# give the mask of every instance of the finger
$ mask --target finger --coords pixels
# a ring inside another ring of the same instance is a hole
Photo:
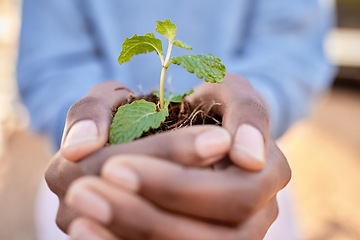
[[[229,152],[231,145],[231,137],[225,129],[217,126],[209,125],[205,125],[179,129],[154,135],[139,139],[133,142],[107,146],[90,156],[84,161],[77,163],[81,164],[83,169],[90,170],[95,167],[93,174],[98,174],[102,165],[109,157],[120,154],[127,154],[131,153],[147,155],[156,157],[180,164],[186,166],[202,167],[209,166],[220,159],[224,158]]]
[[[264,239],[265,236],[268,230],[276,219],[279,211],[277,202],[275,196],[265,207],[261,209],[256,213],[249,219],[247,221],[240,225],[238,239],[257,240]]]
[[[216,101],[222,104],[213,109],[222,116],[222,126],[228,130],[233,137],[232,146],[229,154],[232,162],[245,169],[257,171],[262,169],[265,165],[265,161],[268,155],[269,127],[268,113],[261,99],[247,80],[234,74],[226,74],[223,83],[219,85],[209,84],[203,84],[195,89],[195,93],[188,98],[192,105],[199,104],[199,101],[208,102]]]
[[[112,116],[114,109],[127,99],[130,93],[121,83],[113,81],[107,81],[97,85],[89,91],[89,93],[70,107],[68,113],[62,141],[61,152],[65,158],[71,161],[76,161],[101,148],[107,143],[110,125],[112,120]]]
[[[67,205],[64,201],[64,197],[60,198],[59,196],[59,208],[56,219],[56,224],[59,228],[61,230],[66,233],[68,230],[69,225],[73,219],[79,217],[79,213],[72,208]]]
[[[242,221],[264,206],[289,180],[290,176],[289,172],[289,168],[286,168],[286,159],[277,152],[273,152],[270,158],[268,166],[261,172],[249,172],[238,168],[234,166],[222,171],[215,171],[201,169],[185,168],[181,166],[170,162],[166,162],[156,158],[138,155],[121,155],[111,158],[104,166],[101,173],[102,177],[118,185],[131,191],[136,191],[159,206],[170,211],[179,212],[193,216],[225,222],[237,223]]]
[[[184,128],[173,131],[166,132],[146,137],[133,142],[107,146],[78,162],[74,162],[66,161],[60,153],[55,154],[45,174],[45,179],[48,184],[50,189],[58,195],[65,192],[68,186],[74,179],[84,175],[98,175],[104,162],[113,155],[134,153],[158,157],[169,161],[176,162],[185,166],[191,166],[200,167],[209,166],[218,160],[226,156],[231,147],[231,137],[225,129],[217,126],[206,125],[204,126],[196,126],[189,128]]]
[[[171,240],[189,239],[202,240],[235,239],[236,232],[236,228],[232,228],[208,223],[193,219],[187,217],[166,212],[155,207],[151,203],[139,196],[135,195],[130,192],[113,185],[112,184],[94,177],[85,177],[76,181],[70,188],[66,198],[68,204],[76,209],[85,216],[96,220],[109,228],[116,236],[128,239],[148,239]],[[101,199],[102,203],[93,199]],[[106,203],[107,207],[103,208]]]
[[[81,217],[81,218],[76,219],[70,224],[69,231],[70,239],[73,240],[121,240],[113,235],[111,232],[101,225],[95,221],[88,218]]]

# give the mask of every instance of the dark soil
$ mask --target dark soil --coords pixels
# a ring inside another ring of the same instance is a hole
[[[200,125],[209,124],[221,126],[222,124],[221,116],[214,111],[214,106],[220,105],[217,102],[209,103],[207,102],[201,103],[197,106],[192,106],[185,100],[180,103],[170,103],[169,108],[169,115],[166,119],[166,121],[162,123],[158,129],[151,129],[140,137],[145,137],[150,135],[159,133],[165,131],[169,131],[194,125]],[[130,95],[126,103],[129,104],[136,100],[144,99],[147,101],[156,103],[159,110],[159,98],[152,93],[144,96],[138,96],[131,94]],[[114,110],[113,117],[117,110],[117,109]]]

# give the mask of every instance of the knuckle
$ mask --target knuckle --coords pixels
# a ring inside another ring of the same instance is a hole
[[[58,216],[57,215],[55,222],[56,220],[56,226],[57,224],[58,228],[64,232],[68,231],[67,230],[68,224],[65,223],[63,219]]]
[[[191,131],[185,131],[189,130],[184,128],[185,132],[181,130],[163,134],[160,138],[160,135],[157,142],[158,143],[159,149],[163,149],[163,156],[160,156],[168,159],[175,162],[180,163],[185,166],[198,166],[201,159],[195,150],[194,143],[193,145],[196,134]]]
[[[159,239],[157,232],[159,225],[159,221],[140,221],[148,218],[153,219],[157,219],[158,211],[160,211],[152,207],[151,211],[146,205],[141,204],[137,201],[129,201],[125,198],[120,196],[115,200],[110,201],[113,207],[114,214],[112,220],[108,226],[112,231],[118,235],[127,236],[132,239],[148,239],[146,240],[155,239]],[[135,212],[140,213],[134,216],[133,213]]]
[[[195,151],[187,150],[185,148],[183,149],[179,149],[179,153],[177,155],[178,159],[177,163],[178,162],[182,163],[185,167],[191,167],[189,166],[198,167],[205,167],[206,162],[203,161],[205,160],[201,158]]]
[[[186,166],[201,167],[205,167],[206,161],[207,159],[201,156],[199,151],[197,147],[196,139],[199,134],[195,131],[191,131],[195,129],[188,128],[190,129],[185,129],[188,131],[183,131],[182,135],[179,136],[181,137],[174,136],[174,143],[177,144],[172,146],[173,150],[172,150],[175,155],[174,155],[177,159],[178,162],[182,163],[182,165]]]
[[[78,111],[80,109],[86,108],[88,104],[89,105],[95,105],[100,104],[100,99],[96,97],[91,96],[87,96],[82,98],[70,106],[69,111],[70,113]]]
[[[279,215],[279,207],[277,203],[277,201],[275,201],[274,208],[273,207],[272,222],[274,222],[276,220]]]
[[[277,153],[277,158],[279,162],[279,168],[278,166],[280,177],[280,184],[279,182],[280,188],[284,188],[289,182],[290,181],[292,176],[292,172],[289,164],[286,157],[285,156],[278,147],[276,147]]]
[[[58,195],[64,193],[64,190],[61,184],[59,184],[63,181],[61,181],[62,177],[61,171],[57,171],[59,170],[60,160],[60,156],[59,155],[55,155],[51,161],[50,165],[48,167],[45,172],[45,180],[47,184],[51,191]]]
[[[45,173],[45,179],[51,191],[60,197],[64,195],[69,186],[73,180],[83,175],[84,174],[78,164],[75,164],[71,162],[64,160],[61,156],[57,155],[49,166]]]
[[[286,162],[288,161],[286,161],[284,173],[284,186],[282,187],[285,187],[290,181],[292,177],[292,171],[288,163]]]
[[[259,203],[259,195],[257,189],[256,191],[256,186],[249,185],[249,186],[244,189],[239,189],[235,190],[236,194],[233,195],[233,206],[229,205],[230,207],[229,212],[233,214],[234,221],[239,222],[243,221],[245,219],[249,216],[254,213],[258,207]]]
[[[107,114],[103,111],[108,111],[112,108],[106,105],[102,98],[90,96],[86,96],[73,104],[69,109],[67,116],[67,119],[74,122],[83,119],[92,119],[97,116],[102,116],[100,115]]]
[[[264,136],[268,136],[268,127],[270,122],[268,110],[258,97],[254,97],[254,94],[245,93],[241,95],[232,96],[228,98],[228,102],[226,108],[225,114],[223,120],[223,125],[229,125],[235,128],[237,126],[243,123],[247,123],[261,130],[262,129],[267,132],[263,132]],[[241,111],[239,111],[239,106],[241,106]]]
[[[55,220],[56,224],[62,231],[66,233],[70,224],[71,220],[75,217],[76,217],[72,211],[72,210],[68,208],[66,204],[65,205],[62,198],[60,198],[60,200],[58,212]]]
[[[267,109],[259,99],[252,97],[248,97],[243,100],[246,106],[248,106],[256,116],[262,120],[263,120],[268,123],[269,121],[269,114]]]

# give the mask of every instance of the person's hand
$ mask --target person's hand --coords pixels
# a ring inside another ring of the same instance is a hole
[[[60,203],[57,219],[58,226],[65,232],[70,222],[77,214],[64,203],[64,197],[69,185],[77,178],[86,175],[99,175],[101,167],[106,160],[112,156],[120,154],[126,154],[133,153],[156,157],[181,164],[183,166],[192,166],[201,167],[210,166],[216,161],[225,157],[229,151],[231,142],[231,138],[228,132],[224,129],[220,127],[207,125],[209,126],[199,126],[187,128],[155,135],[132,142],[122,144],[106,146],[93,154],[77,162],[72,162],[65,159],[59,151],[52,159],[45,175],[46,180],[50,189],[59,197]]]
[[[196,166],[201,167],[208,166],[222,158],[228,153],[230,146],[231,138],[229,134],[225,129],[214,126],[201,126],[183,129],[176,131],[163,133],[128,143],[103,147],[107,142],[113,111],[121,102],[125,101],[130,92],[120,83],[109,81],[96,85],[84,98],[73,104],[68,113],[64,133],[63,142],[60,151],[54,155],[46,172],[45,177],[49,187],[59,197],[60,203],[57,219],[58,226],[65,232],[70,222],[77,214],[64,203],[64,196],[70,183],[77,178],[86,175],[98,175],[100,171],[102,164],[110,157],[117,154],[136,153],[157,157],[180,163],[185,166]]]
[[[264,167],[268,152],[269,124],[268,119],[268,115],[265,105],[247,80],[235,74],[226,74],[224,82],[220,84],[206,83],[201,84],[196,88],[194,93],[186,99],[195,107],[200,103],[205,111],[213,102],[222,104],[220,105],[214,105],[213,110],[217,111],[222,117],[222,126],[229,131],[232,137],[233,141],[230,153],[231,160],[240,167],[251,170],[260,170]],[[108,139],[109,129],[111,124],[113,111],[129,96],[130,91],[118,82],[108,81],[97,85],[84,98],[73,104],[68,113],[62,141],[61,152],[66,159],[72,161],[78,161],[84,157],[100,149],[107,143]]]
[[[276,193],[287,184],[290,178],[290,171],[285,158],[271,139],[269,160],[262,171],[252,172],[246,171],[233,165],[219,171],[187,167],[158,158],[141,155],[129,155],[123,154],[113,157],[106,162],[101,172],[101,177],[84,177],[77,180],[71,185],[66,197],[67,204],[77,210],[83,216],[73,221],[68,232],[73,240],[87,239],[91,236],[101,239],[157,239],[161,240],[184,239],[225,239],[262,239],[277,215]]]
[[[246,80],[233,78],[235,79],[226,80],[226,87],[223,83],[224,88],[220,91],[220,89],[211,90],[213,94],[206,94],[205,90],[211,86],[205,84],[196,89],[197,93],[191,101],[195,102],[196,99],[220,100],[225,103],[219,109],[224,116],[223,120],[224,126],[236,135],[244,135],[240,129],[236,131],[236,127],[245,123],[245,133],[247,128],[254,133],[252,126],[258,127],[264,138],[263,149],[264,158],[262,159],[262,147],[261,140],[258,147],[246,150],[250,146],[245,144],[245,148],[237,147],[233,140],[232,149],[234,162],[240,166],[243,161],[246,168],[255,169],[263,166],[267,155],[268,137],[268,129],[267,114],[259,98]],[[69,183],[77,177],[87,174],[97,174],[103,162],[110,156],[117,153],[136,153],[143,149],[140,145],[138,146],[130,144],[122,147],[121,145],[100,151],[88,159],[85,159],[78,164],[72,164],[62,158],[60,154],[55,155],[46,175],[48,182],[53,191],[58,194],[61,202],[61,206],[57,220],[59,225],[65,230],[68,223],[73,217],[67,206],[62,201],[65,192]],[[184,153],[184,149],[190,149],[189,158],[179,158],[171,160],[190,165],[200,164],[196,157],[191,157],[192,152],[191,144],[187,144],[191,148],[181,148],[177,152],[175,147],[171,148],[171,151],[166,149],[166,146],[174,146],[167,141],[165,136],[160,133],[157,137],[163,136],[164,141],[159,145],[163,146],[159,152],[156,147],[145,148],[149,150],[145,155],[152,155],[155,151],[162,159],[167,157],[174,158],[179,154]],[[153,143],[154,136],[133,142],[143,141],[147,145]],[[203,156],[210,153],[217,148],[208,148],[208,151],[202,152]],[[249,134],[254,136],[255,142],[259,142],[259,134]],[[287,174],[283,174],[284,179],[288,179],[290,174],[289,168]],[[250,154],[255,150],[260,148],[260,154]],[[260,161],[255,161],[255,164],[246,164],[255,159],[260,159]],[[98,113],[94,112],[88,116],[92,117]],[[185,138],[186,140],[195,138],[195,135],[189,135],[193,138]],[[202,160],[200,166],[204,166],[204,160]],[[228,142],[225,137],[224,145]],[[160,154],[163,150],[167,154]],[[183,141],[175,141],[175,143],[181,142],[184,143]],[[241,108],[244,111],[236,111]],[[145,150],[139,153],[145,154]],[[81,108],[74,108],[80,111]],[[195,164],[191,162],[195,159]],[[172,154],[174,150],[176,154]],[[216,157],[218,160],[220,155]],[[178,131],[173,132],[178,134]],[[244,139],[244,136],[239,139]],[[175,137],[172,139],[179,139]],[[174,143],[174,141],[169,142]]]

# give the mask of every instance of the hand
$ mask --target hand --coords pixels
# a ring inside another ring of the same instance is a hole
[[[212,165],[214,162],[226,156],[230,148],[230,136],[228,132],[221,127],[211,126],[199,126],[195,127],[187,128],[155,135],[128,143],[108,146],[104,147],[90,156],[84,158],[80,161],[76,162],[67,161],[62,155],[60,151],[53,157],[47,170],[45,176],[47,182],[50,189],[59,197],[60,205],[57,217],[57,224],[65,233],[71,220],[78,215],[64,203],[64,196],[69,186],[75,179],[85,175],[99,175],[102,165],[109,157],[120,154],[126,154],[133,153],[156,157],[162,159],[179,163],[183,166],[190,166],[203,167]]]
[[[120,83],[112,81],[107,81],[97,85],[83,98],[71,106],[69,110],[64,131],[61,149],[52,159],[46,172],[45,177],[50,189],[59,197],[60,203],[57,219],[58,226],[65,232],[71,220],[78,215],[64,203],[64,195],[70,183],[77,178],[86,175],[98,175],[102,165],[107,158],[116,154],[137,153],[158,157],[181,163],[184,165],[208,166],[226,155],[230,147],[230,135],[223,128],[212,126],[202,126],[184,129],[174,132],[169,132],[146,138],[130,143],[104,147],[107,142],[109,129],[111,123],[113,110],[128,98],[130,91]]]
[[[233,137],[233,141],[230,155],[232,162],[243,168],[251,170],[260,170],[264,167],[268,152],[269,124],[268,115],[265,105],[260,97],[255,91],[247,80],[235,74],[226,74],[223,84],[204,83],[199,85],[188,99],[195,108],[200,102],[205,109],[213,102],[220,103],[220,106],[215,105],[214,110],[218,112],[222,117],[223,127],[228,130]],[[112,112],[116,108],[129,97],[130,91],[118,82],[109,81],[96,85],[87,96],[77,102],[70,108],[66,122],[61,149],[62,155],[68,160],[73,161],[77,161],[90,154],[100,149],[107,143],[109,130],[112,119]],[[116,91],[113,89],[122,89]]]
[[[115,235],[121,239],[213,239],[262,239],[277,215],[277,206],[275,194],[289,182],[290,172],[286,160],[271,139],[269,160],[263,171],[253,172],[247,172],[233,165],[223,170],[215,171],[186,167],[161,159],[140,155],[121,155],[113,157],[107,161],[101,172],[101,178],[93,177],[84,177],[77,180],[71,185],[66,198],[68,204],[84,215],[72,223],[69,231],[74,240],[86,239],[90,235],[95,235],[102,239],[115,239]]]
[[[71,163],[63,159],[60,154],[56,155],[46,174],[50,188],[59,196],[61,204],[57,220],[59,225],[65,230],[68,223],[74,216],[67,206],[62,201],[65,192],[70,182],[77,177],[87,174],[97,174],[103,162],[110,156],[117,153],[136,153],[144,149],[141,153],[151,156],[155,152],[161,156],[159,157],[171,159],[178,155],[171,152],[177,150],[174,147],[167,150],[166,146],[174,146],[167,141],[165,135],[161,144],[163,151],[154,151],[155,147],[143,148],[141,145],[130,147],[126,145],[109,148],[100,151],[88,159],[85,159],[78,164]],[[211,86],[205,84],[199,87],[199,92],[195,96],[210,100],[219,99],[228,104],[218,109],[223,113],[224,119],[223,123],[233,134],[238,135],[240,131],[235,128],[242,123],[250,123],[251,125],[258,126],[264,137],[264,159],[266,159],[267,152],[268,132],[267,115],[258,97],[246,80],[242,79],[237,83],[235,83],[236,77],[232,84],[232,79],[225,81],[230,84],[223,84],[224,87],[216,98],[214,93],[219,93],[219,88],[216,92],[210,89],[212,94],[207,94],[205,90]],[[248,167],[246,164],[257,158],[249,157],[249,154],[242,154],[242,158],[236,156],[241,156],[240,148],[233,143],[232,148],[232,161],[241,166],[243,159],[245,159],[245,168]],[[176,158],[172,160],[189,165],[196,165],[199,161],[191,162],[197,158]],[[259,161],[254,165],[248,164],[251,168],[255,169],[264,165],[265,161]],[[232,91],[239,89],[233,87],[243,87],[243,91],[247,94],[231,94]],[[153,143],[152,136],[133,143],[142,141],[142,144],[147,139],[147,143],[142,146]],[[88,116],[93,118],[99,113],[95,111]],[[81,107],[71,108],[81,113]],[[77,116],[81,119],[81,114],[69,114],[69,116]],[[192,149],[189,143],[189,148],[185,147],[179,149]],[[234,111],[238,109],[245,109],[242,112]],[[190,150],[189,157],[195,151]],[[262,154],[258,154],[258,158],[261,160]],[[176,151],[182,156],[183,151]],[[226,146],[226,138],[223,145]],[[255,139],[260,139],[258,138],[255,133]],[[192,101],[197,99],[194,96]],[[102,118],[95,118],[96,121]],[[188,141],[178,141],[186,143]],[[262,145],[260,140],[260,150]],[[208,148],[213,150],[218,148]],[[192,139],[186,137],[183,139]],[[237,101],[229,101],[230,99]],[[174,136],[173,139],[178,139]],[[165,153],[160,152],[165,151]]]

